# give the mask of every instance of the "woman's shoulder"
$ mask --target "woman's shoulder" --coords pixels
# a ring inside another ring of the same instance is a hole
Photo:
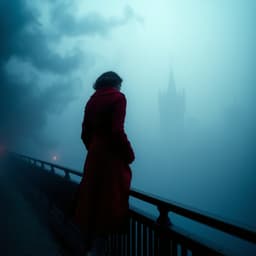
[[[126,103],[126,98],[125,94],[119,91],[119,92],[115,94],[114,101],[117,102],[121,102]]]
[[[125,94],[116,89],[108,88],[110,89],[101,89],[96,91],[89,99],[86,105],[96,104],[99,102],[103,102],[106,104],[111,104],[119,102],[126,103],[126,98]]]
[[[114,101],[118,100],[116,101],[126,101],[126,97],[124,93],[123,93],[119,90],[114,88],[110,88],[104,92],[106,93],[105,95],[109,96],[109,98],[113,99]]]
[[[125,94],[119,91],[118,92],[117,94],[119,98],[125,99],[126,98]]]

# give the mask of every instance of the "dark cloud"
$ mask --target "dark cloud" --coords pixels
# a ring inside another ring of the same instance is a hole
[[[0,50],[1,56],[0,60],[2,64],[12,56],[16,56],[32,63],[38,68],[41,69],[59,73],[63,73],[75,68],[76,66],[79,54],[63,58],[55,53],[49,48],[50,38],[42,29],[38,21],[35,17],[37,14],[34,9],[30,9],[26,4],[26,1],[20,0],[8,1],[6,0],[0,4],[0,10],[1,20],[0,24],[1,42]]]
[[[115,27],[125,24],[131,18],[133,14],[131,10],[126,10],[122,17],[106,19],[97,14],[91,14],[85,17],[80,20],[76,20],[65,8],[69,8],[71,1],[65,1],[61,7],[61,11],[57,12],[55,8],[60,8],[61,1],[56,1],[48,2],[51,10],[50,22],[52,22],[52,31],[47,32],[38,20],[39,14],[36,9],[28,5],[28,1],[24,0],[4,0],[0,2],[0,15],[1,19],[0,24],[1,41],[0,48],[0,144],[3,143],[15,148],[22,141],[31,140],[35,140],[39,141],[42,136],[41,132],[47,121],[49,114],[60,112],[63,104],[65,106],[74,99],[72,74],[78,69],[81,63],[86,63],[86,59],[92,59],[90,55],[82,54],[78,49],[68,53],[64,56],[57,53],[52,46],[58,44],[63,36],[71,36],[83,34],[104,34]],[[23,79],[17,75],[22,70],[11,70],[14,72],[7,72],[6,67],[12,58],[18,59],[22,63],[29,63],[39,74],[53,74],[61,78],[52,84],[46,84],[44,89],[39,85],[37,75],[27,80]],[[53,32],[58,34],[58,37],[52,36]]]
[[[29,82],[22,79],[7,72],[5,67],[9,60],[13,57],[29,63],[41,72],[52,72],[60,75],[72,72],[78,66],[80,59],[78,54],[65,57],[61,57],[49,48],[49,38],[44,33],[35,17],[37,15],[26,5],[26,1],[17,0],[15,1],[2,1],[0,5],[0,14],[1,18],[0,29],[1,36],[0,57],[0,122],[0,140],[10,146],[14,146],[18,144],[20,140],[25,138],[32,139],[38,137],[40,132],[46,121],[49,111],[54,112],[58,105],[60,95],[68,101],[72,98],[69,90],[61,84],[56,89],[56,86],[50,87],[41,93],[36,79],[30,79]],[[68,94],[71,97],[63,97]],[[51,92],[51,97],[48,96]]]
[[[125,24],[131,20],[135,20],[140,22],[142,20],[135,13],[133,9],[129,5],[125,8],[119,17],[111,17],[107,18],[102,16],[95,12],[87,14],[88,15],[81,17],[83,18],[78,18],[70,13],[70,8],[66,8],[65,10],[61,9],[59,5],[56,5],[52,12],[52,17],[53,17],[52,21],[55,26],[61,31],[65,30],[66,34],[74,36],[81,35],[92,35],[94,34],[105,35],[113,28],[121,26]]]

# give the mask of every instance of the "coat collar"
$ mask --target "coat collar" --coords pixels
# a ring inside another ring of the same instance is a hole
[[[118,89],[111,87],[107,87],[109,88],[102,88],[97,90],[93,95],[94,96],[99,96],[109,94],[120,94],[120,91]]]

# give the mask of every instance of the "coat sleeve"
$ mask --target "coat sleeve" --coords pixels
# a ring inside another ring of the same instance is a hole
[[[118,149],[120,149],[122,156],[127,163],[129,164],[133,162],[135,158],[134,152],[130,143],[124,130],[124,123],[126,112],[126,99],[125,97],[122,93],[121,96],[115,103],[113,108],[112,125],[113,139]]]
[[[84,111],[84,115],[83,119],[82,126],[81,138],[87,150],[88,150],[89,145],[90,141],[90,133],[91,133],[89,125],[87,118],[87,106],[86,106]]]

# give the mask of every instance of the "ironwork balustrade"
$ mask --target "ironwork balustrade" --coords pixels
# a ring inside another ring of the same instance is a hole
[[[106,244],[106,248],[110,255],[125,256],[170,256],[211,255],[226,255],[226,252],[218,248],[203,240],[199,240],[180,229],[174,226],[169,218],[169,213],[171,212],[212,228],[254,244],[256,243],[256,232],[210,216],[201,212],[197,211],[178,203],[165,200],[153,195],[150,195],[136,189],[131,189],[130,196],[137,199],[157,207],[159,215],[157,219],[148,215],[141,210],[136,208],[130,208],[129,213],[129,227],[127,233],[116,233],[110,235]],[[68,183],[64,184],[74,183],[71,176],[81,177],[82,173],[59,165],[36,159],[26,156],[12,153],[13,155],[25,161],[33,166],[39,167],[45,170],[48,170],[50,174],[56,176],[56,171],[61,170],[64,175],[60,178]]]

